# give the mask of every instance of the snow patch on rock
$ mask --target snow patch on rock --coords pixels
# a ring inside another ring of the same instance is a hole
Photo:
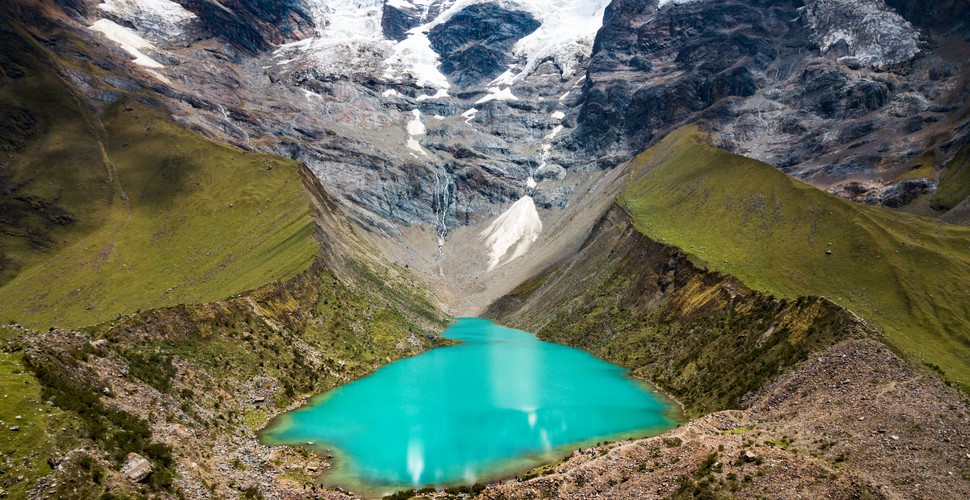
[[[313,37],[282,45],[274,52],[275,56],[294,62],[309,65],[326,75],[345,75],[351,72],[361,72],[375,74],[383,67],[382,62],[390,51],[390,44],[384,38],[381,26],[383,0],[305,0],[316,27]]]
[[[413,151],[420,153],[427,156],[427,153],[417,140],[416,136],[424,135],[426,131],[426,127],[421,119],[422,114],[420,110],[414,109],[412,113],[413,118],[407,122],[406,129],[409,136],[406,142],[406,146]]]
[[[445,75],[438,69],[440,65],[439,56],[432,48],[425,28],[420,27],[410,30],[408,38],[398,43],[392,47],[391,54],[384,62],[387,66],[384,77],[400,81],[408,77],[414,80],[418,86],[429,86],[441,89],[447,89],[451,86]]]
[[[674,5],[686,4],[691,3],[696,3],[703,0],[660,0],[658,6],[658,7],[662,7],[669,4]]]
[[[500,89],[497,87],[487,87],[488,94],[474,103],[477,104],[483,104],[495,100],[499,101],[510,100],[518,100],[518,98],[513,95],[511,88]]]
[[[433,99],[438,99],[450,97],[446,88],[439,88],[435,94],[431,95],[423,94],[417,97],[416,101],[423,101]]]
[[[480,235],[484,242],[489,256],[488,271],[526,254],[531,246],[538,238],[542,231],[542,223],[532,196],[524,196],[516,202],[507,210],[495,219]]]
[[[141,33],[147,36],[159,39],[159,41],[170,41],[181,37],[192,22],[197,19],[196,15],[172,0],[105,0],[96,7],[113,18],[128,23]]]
[[[149,68],[163,68],[164,66],[150,57],[141,52],[142,49],[155,50],[154,46],[131,29],[121,26],[114,22],[108,19],[100,19],[88,28],[101,33],[107,38],[116,43],[124,50],[135,58],[133,62],[139,65]]]
[[[537,30],[518,41],[513,48],[513,56],[526,58],[525,66],[519,75],[528,75],[543,61],[551,58],[562,72],[563,78],[571,78],[580,69],[582,61],[590,56],[595,35],[602,25],[604,10],[611,0],[519,0],[525,9],[540,21],[541,25]]]
[[[563,125],[557,125],[557,126],[553,128],[550,132],[550,133],[545,136],[545,139],[551,140],[555,138],[563,129]]]
[[[880,0],[811,0],[799,9],[802,19],[809,29],[821,52],[843,58],[851,58],[863,66],[876,67],[896,64],[910,60],[919,53],[918,31],[908,22]]]

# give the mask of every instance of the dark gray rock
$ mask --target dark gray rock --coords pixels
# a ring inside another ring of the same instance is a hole
[[[474,5],[464,8],[445,22],[432,28],[428,35],[433,49],[441,56],[441,69],[453,83],[463,87],[468,87],[490,81],[506,70],[510,60],[511,48],[518,40],[536,30],[541,24],[527,12],[508,10],[493,3]]]
[[[235,0],[219,3],[206,0],[177,0],[181,5],[197,15],[202,26],[207,32],[251,53],[263,52],[276,45],[305,38],[313,33],[314,24],[305,2],[290,0],[281,1],[267,0]]]
[[[918,197],[925,194],[931,193],[936,191],[937,185],[936,181],[924,178],[925,179],[909,179],[896,184],[890,185],[868,194],[866,198],[867,202],[873,204],[880,204],[892,208],[899,208],[908,204]]]

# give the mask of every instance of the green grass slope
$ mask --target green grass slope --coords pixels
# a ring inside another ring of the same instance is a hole
[[[25,267],[45,258],[68,242],[104,224],[115,190],[98,135],[88,110],[84,109],[62,82],[50,61],[30,40],[7,25],[0,32],[0,128],[0,286],[8,281]]]
[[[970,197],[970,146],[965,146],[956,156],[941,176],[939,188],[931,199],[931,206],[937,210],[944,211],[952,209]]]
[[[635,221],[637,229],[653,239],[679,246],[702,260],[707,267],[736,276],[752,288],[788,298],[810,295],[825,296],[876,325],[893,346],[966,388],[970,388],[970,229],[843,200],[795,180],[767,164],[718,149],[706,143],[696,128],[688,127],[675,132],[636,159],[619,202]]]
[[[142,309],[216,300],[273,281],[288,278],[309,267],[315,255],[314,224],[296,163],[282,158],[245,152],[213,142],[187,131],[148,106],[127,100],[104,111],[105,147],[117,177],[117,188],[103,224],[41,262],[23,270],[0,290],[0,318],[33,327],[59,326],[72,327],[93,324]]]

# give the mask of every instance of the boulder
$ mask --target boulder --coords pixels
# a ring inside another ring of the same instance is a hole
[[[136,453],[129,453],[120,471],[132,482],[141,482],[151,475],[152,471],[151,463],[144,457]]]

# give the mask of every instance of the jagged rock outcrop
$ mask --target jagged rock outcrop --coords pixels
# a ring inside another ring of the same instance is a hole
[[[593,50],[575,132],[566,137],[566,147],[610,153],[622,159],[645,148],[682,123],[699,122],[715,133],[718,146],[763,160],[818,186],[840,192],[841,183],[860,182],[878,190],[892,183],[891,179],[909,170],[918,156],[935,148],[943,148],[936,169],[942,168],[957,151],[945,143],[967,135],[955,110],[965,107],[966,83],[955,76],[969,71],[966,63],[952,64],[960,56],[932,41],[937,17],[924,8],[902,2],[891,3],[904,17],[881,1],[849,2],[840,1],[772,2],[744,0],[717,2],[670,2],[659,8],[655,2],[614,1],[608,9]],[[959,1],[945,6],[956,13],[964,8]],[[904,16],[929,30],[922,34]],[[962,22],[953,20],[944,26],[953,29]]]
[[[198,16],[200,23],[208,32],[252,53],[262,52],[282,43],[303,39],[313,33],[314,21],[306,1],[300,0],[286,0],[282,2],[272,2],[260,0],[231,0],[218,3],[204,0],[179,0],[180,4]]]
[[[489,81],[503,72],[510,61],[510,49],[520,39],[536,30],[541,24],[526,11],[507,10],[495,4],[487,3],[472,5],[465,8],[443,23],[432,28],[429,34],[431,46],[441,57],[441,70],[448,75],[453,83],[461,87],[469,87]]]

